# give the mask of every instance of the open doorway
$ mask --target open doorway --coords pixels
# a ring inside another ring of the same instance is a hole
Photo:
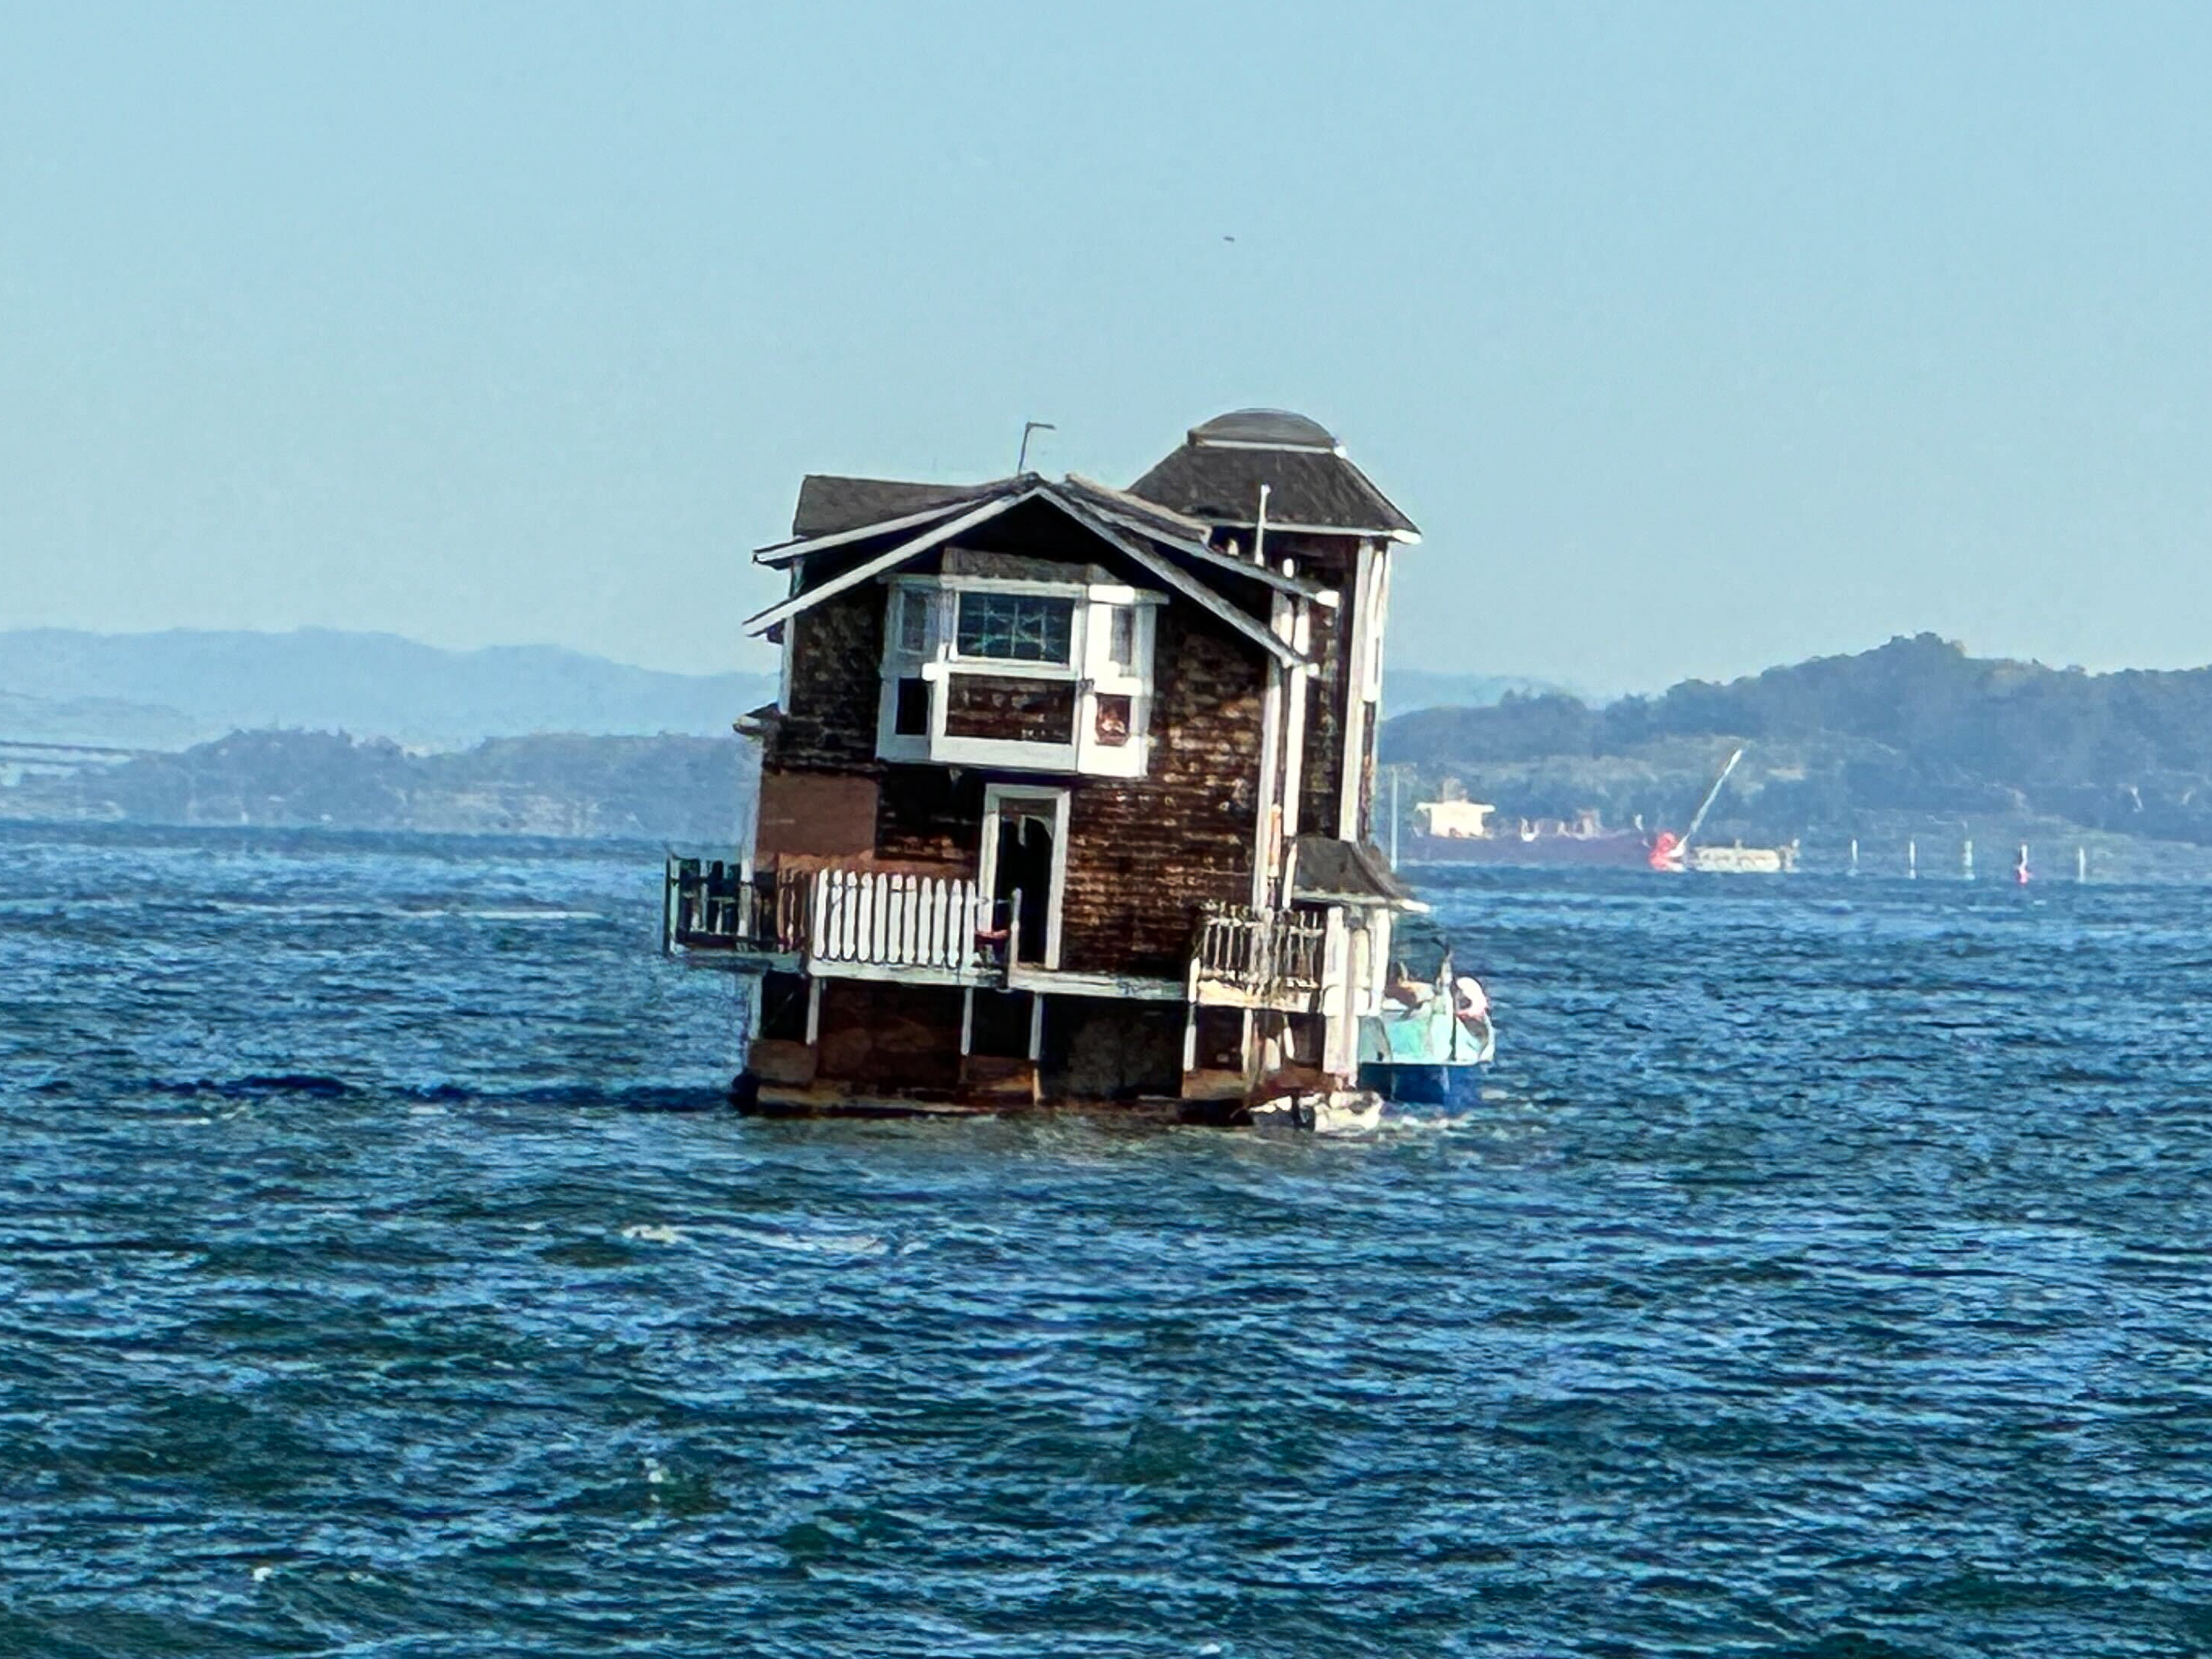
[[[1059,964],[1061,901],[1066,866],[1068,799],[1066,792],[994,785],[987,787],[982,848],[982,884],[1008,921],[1018,915],[1019,961],[1022,965],[1054,969]]]

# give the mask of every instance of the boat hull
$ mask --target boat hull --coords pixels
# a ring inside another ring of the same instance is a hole
[[[1454,1108],[1472,1104],[1480,1100],[1481,1073],[1479,1065],[1369,1062],[1359,1066],[1359,1085],[1394,1104]]]

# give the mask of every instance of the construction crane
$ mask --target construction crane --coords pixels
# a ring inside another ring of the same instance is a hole
[[[1722,789],[1747,750],[1740,746],[1734,750],[1714,781],[1683,834],[1674,844],[1674,852],[1686,854]]]

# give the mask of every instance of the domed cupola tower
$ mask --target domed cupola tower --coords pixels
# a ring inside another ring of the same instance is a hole
[[[1209,525],[1215,545],[1312,581],[1319,601],[1310,610],[1310,648],[1319,666],[1293,693],[1306,699],[1296,787],[1285,803],[1288,835],[1318,834],[1357,845],[1369,839],[1372,826],[1373,747],[1380,701],[1391,563],[1395,548],[1419,541],[1417,526],[1351,459],[1336,435],[1307,416],[1278,409],[1246,409],[1224,413],[1189,429],[1183,443],[1135,482],[1131,493]]]

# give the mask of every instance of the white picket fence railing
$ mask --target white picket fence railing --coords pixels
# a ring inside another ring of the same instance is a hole
[[[984,936],[993,920],[993,908],[973,880],[825,868],[813,873],[807,921],[807,950],[818,961],[969,969],[992,962]]]

